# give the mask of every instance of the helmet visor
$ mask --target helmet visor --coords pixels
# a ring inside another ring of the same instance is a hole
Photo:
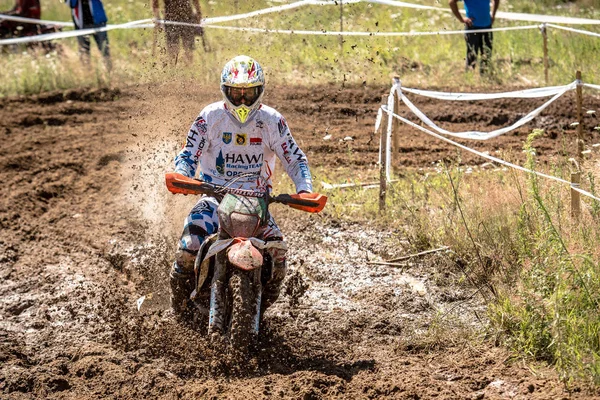
[[[230,102],[235,106],[239,106],[243,104],[247,106],[253,105],[261,95],[263,90],[263,86],[247,87],[238,87],[224,86],[224,91],[225,95]]]

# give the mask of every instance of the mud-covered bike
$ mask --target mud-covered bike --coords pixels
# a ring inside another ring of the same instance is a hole
[[[233,350],[243,354],[247,353],[249,346],[258,336],[260,329],[263,287],[268,280],[274,263],[269,254],[270,249],[288,250],[284,241],[265,241],[262,235],[269,221],[268,207],[274,203],[281,203],[295,209],[313,213],[323,210],[327,201],[327,197],[318,193],[284,194],[273,196],[267,191],[254,191],[218,185],[187,177],[177,173],[168,173],[166,177],[167,188],[171,193],[186,194],[202,194],[216,198],[220,202],[217,211],[219,222],[218,231],[203,242],[195,261],[195,288],[191,294],[190,299],[195,317],[207,320],[208,334],[211,341],[227,344]]]

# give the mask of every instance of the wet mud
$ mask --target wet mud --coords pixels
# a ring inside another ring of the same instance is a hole
[[[590,389],[575,387],[568,393],[551,367],[514,361],[508,351],[485,339],[485,307],[480,297],[461,278],[460,271],[436,254],[393,268],[367,263],[405,254],[411,247],[399,232],[378,230],[355,222],[337,219],[332,213],[315,216],[280,208],[272,210],[290,245],[290,269],[281,298],[267,313],[262,338],[249,363],[234,364],[220,349],[210,347],[197,328],[177,322],[168,312],[168,270],[182,221],[195,199],[167,193],[163,180],[191,122],[204,104],[219,99],[218,89],[173,82],[167,84],[113,89],[72,91],[0,100],[0,397],[12,399],[183,398],[290,398],[507,399],[592,398]],[[282,112],[312,165],[366,173],[377,169],[378,139],[372,135],[377,109],[388,87],[270,87],[264,101]],[[514,133],[472,146],[479,150],[508,152],[515,161],[523,162],[522,144],[533,127],[546,129],[538,144],[540,162],[551,163],[574,147],[575,98],[566,96],[544,111],[539,119]],[[499,101],[445,105],[437,101],[413,98],[425,114],[449,130],[491,130],[515,121],[544,100]],[[402,126],[398,162],[405,167],[427,168],[441,160],[458,160],[472,166],[487,162]],[[586,113],[584,130],[588,144],[600,141],[595,113]],[[600,99],[586,96],[585,110],[600,108]]]

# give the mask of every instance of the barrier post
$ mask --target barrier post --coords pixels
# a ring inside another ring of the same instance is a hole
[[[548,84],[549,78],[549,66],[548,51],[547,34],[547,30],[546,23],[541,24],[541,32],[543,37],[543,41],[544,63],[544,67],[545,83]]]
[[[391,164],[394,172],[397,172],[398,166],[399,157],[397,153],[399,152],[399,137],[400,121],[394,117],[392,127],[392,151],[390,156],[391,158]],[[400,97],[397,90],[394,94],[394,105],[393,112],[398,114],[400,106]],[[401,84],[400,78],[396,76],[393,79],[393,85],[395,85],[399,88]]]
[[[571,195],[571,215],[574,222],[579,222],[581,213],[581,208],[580,193],[572,188],[579,188],[580,184],[581,176],[581,171],[571,172],[571,186],[572,186],[570,191]]]
[[[343,0],[339,0],[340,2],[340,33],[344,32],[343,31]],[[340,44],[341,54],[342,56],[344,51],[343,47],[344,39],[343,40],[343,35],[340,35]]]
[[[387,113],[383,113],[380,128],[380,155],[381,153],[380,162],[380,179],[379,186],[380,184],[379,199],[379,212],[381,213],[385,210],[386,194],[387,190],[386,171],[386,162],[387,156],[386,152],[387,144],[387,133],[388,117]],[[384,95],[382,98],[382,105],[385,105],[387,108],[388,100],[388,96]]]
[[[582,86],[581,77],[582,79],[581,70],[576,72],[577,85],[576,89],[577,105],[577,123],[578,121],[577,130],[577,160],[579,163],[580,168],[583,162],[584,140],[583,137],[583,118],[582,105],[583,101],[582,90]]]

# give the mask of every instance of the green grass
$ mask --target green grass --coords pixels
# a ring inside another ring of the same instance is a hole
[[[248,54],[256,57],[264,65],[269,81],[307,84],[345,81],[371,84],[388,83],[392,75],[400,75],[406,84],[422,86],[485,86],[502,84],[528,86],[543,84],[542,39],[538,30],[495,33],[494,41],[495,73],[492,79],[482,79],[476,74],[463,74],[465,46],[462,35],[415,37],[346,37],[342,48],[338,37],[234,32],[207,28],[207,38],[213,51],[205,54],[201,46],[197,46],[194,65],[179,65],[175,71],[163,69],[168,60],[161,56],[162,35],[153,57],[153,33],[151,29],[110,30],[109,37],[115,68],[111,76],[104,71],[97,50],[93,50],[94,66],[91,73],[80,66],[77,57],[77,44],[75,38],[59,41],[65,54],[22,54],[21,50],[0,57],[0,96],[37,93],[41,91],[86,86],[111,85],[115,86],[161,80],[183,76],[205,83],[215,82],[224,63],[236,54]],[[460,25],[449,12],[424,11],[363,3],[344,6],[344,31],[429,31],[462,29]],[[600,71],[596,58],[600,39],[551,29],[549,35],[549,45],[552,56],[551,83],[566,83],[572,79],[576,69],[582,70],[585,78],[597,76]],[[335,6],[306,6],[281,13],[270,14],[228,24],[232,25],[278,29],[339,31],[339,8]],[[551,5],[521,0],[502,5],[501,10],[569,15],[598,18],[600,14],[591,5],[559,8]],[[149,3],[133,0],[105,1],[109,22],[114,24],[151,17]],[[201,1],[204,17],[235,14],[232,0],[224,2]],[[43,3],[42,17],[46,19],[70,21],[70,10],[64,3]],[[238,13],[246,12],[280,4],[259,0],[240,3]],[[509,26],[523,23],[498,20],[496,26]],[[10,8],[12,1],[0,0],[0,9]],[[423,4],[440,6],[440,2],[422,0]]]
[[[600,251],[600,202],[584,198],[581,221],[577,223],[570,217],[570,202],[568,186],[512,170],[469,170],[459,165],[439,165],[425,171],[403,171],[403,176],[389,187],[385,211],[378,210],[378,189],[364,189],[360,188],[325,190],[316,185],[316,189],[328,193],[330,201],[325,211],[326,218],[360,221],[393,230],[408,240],[414,252],[432,249],[445,245],[451,248],[445,264],[461,273],[465,282],[476,287],[488,302],[488,337],[513,349],[517,358],[545,361],[555,366],[567,387],[581,383],[600,384]],[[345,170],[315,169],[315,182],[339,183],[348,174]],[[569,165],[566,157],[546,171],[569,180]],[[534,131],[523,148],[529,153],[528,167],[535,170],[535,139],[539,133]],[[378,171],[374,169],[362,169],[355,182],[377,181]],[[584,178],[583,187],[595,187],[594,174],[590,173]],[[281,183],[277,191],[290,190],[289,183]]]

